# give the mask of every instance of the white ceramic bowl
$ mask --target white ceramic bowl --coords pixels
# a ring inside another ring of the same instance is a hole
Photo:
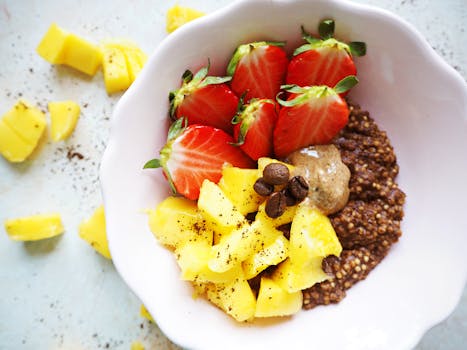
[[[110,140],[102,162],[101,177],[105,203],[109,244],[116,268],[130,287],[143,301],[164,333],[177,344],[190,349],[392,349],[412,348],[427,329],[448,316],[460,298],[467,277],[467,226],[465,200],[467,193],[467,88],[461,77],[439,57],[412,26],[386,11],[343,1],[277,0],[241,1],[185,26],[166,38],[154,53],[137,81],[122,98],[115,109]],[[336,36],[343,39],[362,40],[368,44],[368,55],[357,60],[360,83],[351,94],[352,99],[368,109],[381,127],[387,131],[394,146],[400,166],[399,183],[407,195],[402,237],[387,257],[367,278],[348,291],[348,295],[340,304],[317,308],[280,321],[258,321],[251,324],[238,324],[205,300],[192,298],[190,285],[179,280],[179,271],[171,253],[159,245],[149,230],[144,209],[153,207],[170,192],[159,170],[141,170],[144,162],[155,156],[165,142],[167,127],[168,92],[178,86],[181,73],[187,68],[198,68],[210,58],[214,73],[221,74],[233,50],[238,44],[255,40],[287,40],[289,48],[299,42],[301,24],[313,31],[324,16],[336,19]]]

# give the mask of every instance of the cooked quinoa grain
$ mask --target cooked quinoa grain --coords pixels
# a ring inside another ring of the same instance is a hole
[[[323,260],[323,268],[332,278],[303,291],[303,309],[310,309],[318,305],[325,305],[338,302],[344,298],[347,290],[359,281],[365,279],[369,272],[385,257],[393,243],[397,242],[401,234],[400,223],[403,217],[403,206],[405,199],[405,194],[399,189],[395,180],[399,169],[394,151],[385,132],[380,130],[367,111],[362,111],[358,105],[349,104],[350,111],[349,122],[334,141],[340,151],[342,160],[347,166],[351,173],[349,184],[350,194],[348,203],[342,210],[330,216],[331,221],[343,248],[342,252],[340,257],[330,256]]]

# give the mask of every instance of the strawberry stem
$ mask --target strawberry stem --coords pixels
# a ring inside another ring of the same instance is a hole
[[[143,169],[156,168],[162,167],[161,166],[160,160],[155,158],[148,161],[144,164]]]
[[[335,28],[335,24],[334,20],[330,19],[325,19],[327,20],[324,20],[319,23],[318,30],[320,37],[324,40],[328,39],[333,37]]]
[[[366,53],[366,43],[362,42],[354,41],[356,42],[352,42],[348,43],[349,48],[352,55],[358,57],[364,56]]]
[[[335,85],[334,90],[336,93],[340,94],[345,92],[349,90],[355,86],[358,82],[357,76],[351,75],[344,78]]]

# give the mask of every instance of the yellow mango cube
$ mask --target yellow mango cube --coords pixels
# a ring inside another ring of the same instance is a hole
[[[256,307],[256,299],[252,290],[247,281],[243,276],[239,276],[229,283],[221,284],[211,284],[207,285],[207,290],[206,294],[208,299],[235,319],[240,322],[251,320],[254,316]]]
[[[131,79],[127,67],[126,58],[124,52],[119,48],[112,45],[103,45],[103,66],[104,80],[106,88],[107,93],[109,94],[125,90],[131,85]]]
[[[232,203],[238,210],[243,215],[257,211],[259,206],[265,199],[265,198],[256,193],[253,187],[258,177],[258,169],[245,169],[229,166],[225,166],[222,171],[222,177],[218,184],[221,189]]]
[[[94,76],[102,62],[102,54],[99,48],[88,41],[78,36],[71,34],[57,26],[56,24],[52,24],[48,31],[43,38],[37,48],[38,54],[52,64],[65,64],[86,74]]]
[[[89,42],[84,39],[73,34],[70,34],[67,38],[65,52],[65,64],[82,72],[91,76],[95,75],[102,62],[102,54],[99,47]]]
[[[37,108],[31,105],[27,102],[23,100],[19,100],[12,109],[3,115],[3,121],[26,142],[35,146],[41,137],[46,125],[45,115]]]
[[[4,225],[7,233],[10,239],[20,241],[34,241],[53,237],[61,234],[65,231],[59,214],[45,214],[43,215],[37,215],[13,219],[5,220]]]
[[[154,319],[153,318],[149,312],[143,304],[141,304],[140,311],[140,316],[141,316],[154,323],[155,323]]]
[[[166,29],[169,34],[183,25],[195,19],[205,15],[205,13],[192,8],[182,6],[178,5],[175,5],[168,10],[166,17]]]
[[[79,236],[84,240],[90,244],[94,249],[107,259],[111,259],[110,251],[109,251],[106,233],[106,227],[104,207],[100,205],[89,219],[82,222],[79,227]]]
[[[258,293],[256,308],[255,313],[255,317],[263,317],[286,316],[293,315],[302,309],[303,296],[301,291],[299,291],[290,293],[285,290],[270,278],[263,277],[261,278],[260,287]]]
[[[134,350],[145,350],[145,348],[144,346],[141,342],[137,341],[136,341],[131,344],[131,348],[129,349]]]
[[[66,41],[69,33],[65,31],[53,23],[49,28],[46,34],[45,34],[36,50],[39,55],[47,61],[53,64],[61,64],[65,63],[65,53]]]
[[[20,99],[11,110],[4,114],[0,122],[0,153],[8,160],[12,162],[20,162],[25,160],[33,151],[36,147],[45,129],[46,124],[45,115],[37,108]]]
[[[145,64],[147,60],[147,56],[138,46],[131,42],[126,40],[111,40],[103,43],[104,51],[113,49],[122,53],[125,58],[126,67],[130,83],[131,84],[136,78],[139,74]]]
[[[152,232],[160,243],[172,248],[180,247],[188,241],[204,241],[211,245],[213,238],[213,230],[204,222],[195,202],[182,197],[168,197],[157,206],[155,210],[149,210],[149,226]]]
[[[131,82],[133,82],[137,77],[144,66],[147,60],[146,54],[139,49],[128,49],[123,51],[126,59],[127,67]]]
[[[48,107],[51,119],[51,136],[54,141],[58,141],[67,139],[71,134],[75,128],[80,114],[80,108],[78,104],[72,101],[62,101],[58,102],[49,102]]]
[[[21,162],[25,160],[33,151],[35,147],[31,144],[27,143],[17,134],[2,120],[0,120],[0,153],[4,157],[11,162]]]
[[[270,244],[266,246],[261,250],[259,252],[255,253],[243,261],[242,266],[245,278],[250,279],[254,277],[264,270],[268,267],[273,265],[277,265],[288,257],[289,241],[280,233],[275,240]]]

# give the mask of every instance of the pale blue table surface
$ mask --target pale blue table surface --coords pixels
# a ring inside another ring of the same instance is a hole
[[[45,109],[49,100],[73,99],[83,107],[77,128],[69,140],[57,144],[45,138],[31,160],[19,165],[11,165],[0,156],[0,223],[9,218],[54,211],[60,212],[67,232],[61,237],[33,243],[10,242],[1,225],[0,232],[0,349],[128,349],[133,341],[139,340],[149,349],[178,349],[152,324],[139,315],[140,302],[119,277],[111,262],[98,255],[76,235],[78,226],[102,202],[98,178],[98,167],[109,133],[110,119],[113,107],[120,95],[106,96],[101,72],[92,79],[62,67],[52,67],[38,56],[34,50],[41,37],[52,22],[96,42],[105,38],[124,37],[134,40],[149,54],[165,36],[165,13],[177,0],[132,0],[73,1],[69,0],[0,0],[0,115],[7,111],[21,96]],[[390,10],[408,20],[423,34],[438,53],[467,79],[467,0],[357,0]],[[459,305],[449,318],[429,331],[417,346],[416,350],[454,350],[467,349],[467,294],[465,289]],[[210,12],[228,4],[231,0],[180,0],[179,4]],[[77,151],[85,155],[83,160],[67,158],[67,151]]]

